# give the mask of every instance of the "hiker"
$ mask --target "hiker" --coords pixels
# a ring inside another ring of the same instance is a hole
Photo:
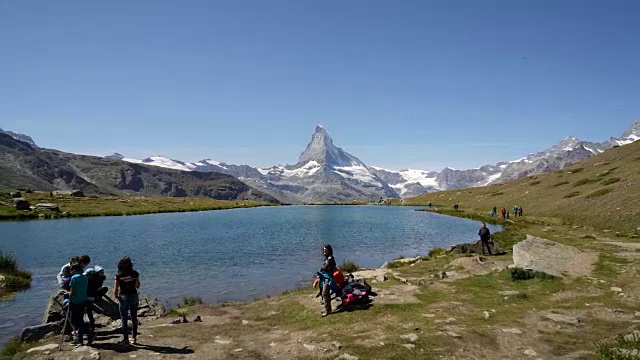
[[[87,333],[87,343],[91,345],[95,337],[95,333],[92,331],[87,332],[86,324],[84,322],[84,315],[88,300],[87,293],[88,279],[82,272],[82,267],[80,263],[76,263],[71,266],[72,276],[69,283],[70,285],[70,302],[71,322],[76,332],[76,336],[74,340],[74,344],[79,346],[83,345],[83,335]]]
[[[519,215],[517,216],[522,217],[523,215],[523,210],[521,206],[518,208],[518,213]]]
[[[458,209],[459,205],[457,203],[453,205],[454,211],[458,211]]]
[[[90,257],[87,255],[83,255],[79,257],[79,263],[81,264],[83,271],[87,268],[91,261]]]
[[[486,227],[486,223],[483,222],[480,229],[479,230],[478,235],[480,236],[482,251],[483,255],[485,255],[485,245],[487,249],[490,256],[492,255],[490,246],[489,242],[490,238],[490,230]]]
[[[123,339],[117,343],[123,345],[129,345],[128,330],[128,321],[130,316],[132,323],[132,331],[133,343],[137,344],[137,328],[138,324],[137,317],[137,312],[139,301],[137,290],[140,286],[140,282],[139,273],[133,269],[133,265],[131,260],[127,255],[118,262],[118,271],[115,278],[114,289],[114,296],[119,300],[119,308],[122,324],[122,329]]]
[[[515,205],[513,209],[514,217],[517,217],[518,213],[518,207],[516,206]]]
[[[430,208],[432,208],[432,204],[430,201],[428,204],[429,209]]]
[[[100,298],[106,294],[109,288],[103,286],[103,282],[105,281],[106,277],[104,274],[104,269],[101,267],[96,265],[94,268],[89,268],[85,270],[84,274],[88,280],[87,294],[88,298],[86,310],[87,316],[89,320],[90,324],[90,329],[93,331],[95,328],[95,321],[93,315],[93,304],[96,299]]]
[[[496,215],[497,215],[497,207],[494,206],[493,209],[493,214]]]
[[[333,251],[332,246],[328,244],[323,247],[323,252],[324,260],[320,269],[320,273],[327,274],[320,281],[324,281],[322,297],[325,310],[321,313],[322,317],[325,317],[330,314],[332,310],[331,305],[331,297],[330,282],[333,278],[333,274],[337,266],[333,255]]]
[[[79,264],[79,257],[73,256],[67,264],[63,265],[58,275],[57,276],[57,280],[60,287],[65,290],[69,292],[69,283],[72,276],[71,269],[74,264]]]
[[[501,211],[501,212],[503,219],[506,219],[506,214],[507,212],[505,208],[504,207]]]

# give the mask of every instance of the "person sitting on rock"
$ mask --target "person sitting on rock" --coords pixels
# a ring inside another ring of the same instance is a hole
[[[328,244],[323,247],[323,255],[325,258],[320,269],[320,273],[324,275],[321,280],[325,283],[323,283],[322,293],[323,303],[325,309],[322,313],[322,318],[330,314],[332,310],[331,305],[331,295],[330,282],[333,278],[333,274],[337,266],[336,263],[331,245]]]
[[[132,329],[133,343],[137,344],[137,328],[138,324],[137,317],[137,313],[139,302],[137,290],[140,286],[140,282],[139,273],[133,269],[133,265],[131,259],[125,255],[118,263],[118,271],[115,278],[114,291],[114,296],[119,300],[119,310],[121,318],[123,339],[118,343],[122,345],[129,345],[128,329],[129,314],[132,322]]]
[[[67,264],[63,265],[58,275],[57,276],[57,280],[60,287],[61,288],[67,291],[70,291],[69,284],[72,276],[71,269],[73,265],[79,263],[79,257],[73,256]]]

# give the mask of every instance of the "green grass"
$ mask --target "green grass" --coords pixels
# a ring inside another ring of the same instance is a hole
[[[18,262],[13,254],[0,251],[0,275],[3,275],[5,279],[5,290],[13,291],[28,288],[31,283],[31,273],[27,271],[20,269]]]
[[[614,190],[610,188],[604,188],[592,192],[588,194],[584,197],[589,198],[599,197],[607,194]]]
[[[563,196],[563,198],[567,199],[570,198],[575,197],[580,195],[582,193],[579,191],[573,191],[575,192],[571,192]]]
[[[636,355],[637,356],[622,352],[625,350],[629,351],[636,350],[640,350],[640,342],[629,340],[625,340],[623,335],[618,335],[614,341],[602,341],[596,342],[596,357],[600,360],[636,360],[640,359],[640,356]],[[623,349],[623,351],[619,350]]]
[[[18,337],[15,337],[10,340],[5,346],[2,351],[2,359],[8,359],[6,360],[12,359],[21,351],[23,350],[23,346]]]
[[[571,182],[568,181],[563,181],[556,183],[551,186],[556,187],[568,184]]]
[[[573,185],[575,187],[582,186],[591,183],[600,181],[600,179],[594,178],[585,178],[575,182]]]
[[[602,185],[610,185],[618,182],[622,179],[615,177],[604,180],[604,181],[601,182]]]
[[[185,297],[182,299],[181,306],[185,307],[190,306],[199,305],[204,303],[201,297]]]
[[[443,249],[438,247],[435,247],[428,252],[428,257],[431,258],[441,255],[445,254],[446,252],[447,251]]]
[[[585,169],[581,167],[577,168],[573,168],[568,170],[567,171],[568,174],[573,174],[581,172]]]
[[[538,181],[533,181],[529,183],[530,186],[534,186],[539,184],[543,181],[536,180]]]
[[[104,216],[124,216],[173,212],[188,212],[218,210],[236,208],[248,208],[260,206],[268,206],[272,204],[246,200],[242,201],[229,200],[218,200],[207,198],[144,197],[128,197],[124,196],[92,195],[85,197],[58,197],[50,200],[48,192],[36,192],[23,195],[31,204],[46,202],[53,202],[60,206],[61,212],[57,213],[42,211],[18,211],[13,208],[9,201],[2,201],[7,199],[8,193],[0,193],[0,220],[36,219],[43,217],[47,219]]]
[[[555,276],[540,272],[529,269],[525,269],[516,267],[510,269],[510,275],[513,280],[528,280],[536,278],[543,280],[550,280],[555,279]]]
[[[352,273],[358,270],[360,268],[359,267],[354,261],[350,260],[344,260],[342,264],[340,266],[341,271],[344,273]]]

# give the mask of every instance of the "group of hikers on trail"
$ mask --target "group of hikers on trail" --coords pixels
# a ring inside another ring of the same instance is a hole
[[[522,217],[523,215],[523,210],[521,206],[514,206],[512,210],[513,212],[513,216],[516,217]],[[509,219],[510,217],[510,212],[503,207],[501,211],[502,218],[505,219]],[[497,208],[494,206],[490,214],[492,217],[497,215]]]
[[[93,303],[98,299],[106,295],[109,289],[102,285],[106,279],[103,268],[97,265],[92,268],[88,267],[91,261],[88,255],[70,257],[70,261],[62,267],[57,277],[59,285],[64,293],[63,296],[64,300],[62,305],[66,310],[67,318],[64,323],[70,320],[71,325],[76,334],[73,340],[74,345],[83,345],[83,336],[87,334],[87,344],[92,344],[95,339],[95,321],[93,315]],[[133,344],[137,343],[137,312],[139,301],[137,290],[140,286],[139,273],[133,269],[133,264],[130,258],[125,256],[118,263],[118,270],[115,276],[114,288],[114,297],[119,301],[119,311],[122,322],[121,330],[124,338],[117,343],[124,345],[129,345],[128,330],[128,319],[132,321],[132,328]],[[89,320],[88,326],[84,321],[85,312]]]

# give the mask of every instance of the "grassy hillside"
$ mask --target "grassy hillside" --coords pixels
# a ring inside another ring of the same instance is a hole
[[[234,177],[224,174],[212,172],[188,172],[138,164],[132,164],[120,160],[67,153],[50,149],[33,148],[26,143],[14,139],[7,135],[0,134],[0,189],[28,188],[42,191],[78,189],[86,193],[120,195],[136,195],[158,197],[206,197],[221,200],[252,200],[277,203],[275,198],[252,188]]]
[[[48,191],[22,194],[32,206],[39,203],[56,203],[60,208],[60,213],[48,211],[21,211],[15,210],[11,199],[8,193],[0,193],[0,220],[37,218],[42,217],[48,218],[71,217],[131,215],[170,212],[179,212],[213,210],[270,205],[268,203],[253,201],[229,201],[204,198],[194,198],[124,197],[92,194],[86,197],[74,197],[58,196],[50,197]]]
[[[533,176],[501,184],[486,187],[447,191],[428,194],[404,200],[404,205],[426,205],[430,202],[434,205],[450,208],[459,201],[463,211],[481,212],[488,214],[494,206],[500,211],[503,207],[510,211],[515,205],[523,207],[523,215],[551,221],[561,221],[565,224],[576,224],[589,226],[600,229],[617,229],[624,232],[634,233],[640,225],[640,140],[634,143],[611,149],[601,154],[561,170],[546,174]]]

